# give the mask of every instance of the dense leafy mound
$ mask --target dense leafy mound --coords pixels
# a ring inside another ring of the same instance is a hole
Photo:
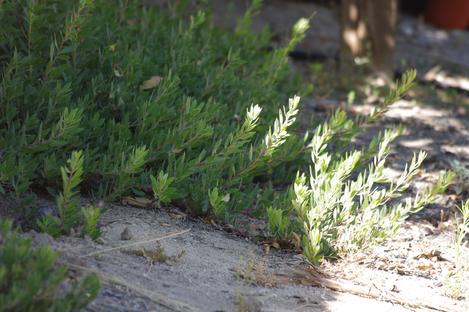
[[[0,92],[0,181],[2,186],[19,196],[35,187],[54,191],[59,185],[60,169],[73,150],[83,150],[85,190],[98,196],[113,199],[132,191],[139,193],[149,184],[150,176],[154,174],[158,199],[165,203],[179,198],[196,213],[208,210],[207,191],[220,184],[239,189],[252,182],[253,178],[267,172],[279,162],[268,164],[263,159],[281,158],[270,154],[252,164],[258,158],[262,138],[241,121],[253,102],[263,107],[265,120],[258,127],[262,132],[266,132],[266,124],[278,110],[292,81],[287,64],[287,53],[302,36],[304,29],[298,26],[288,47],[266,53],[269,37],[267,32],[255,36],[249,32],[249,11],[234,34],[219,31],[211,26],[205,13],[200,11],[186,23],[177,15],[140,7],[140,1],[123,1],[116,4],[105,1],[49,1],[6,1],[1,8],[0,66],[2,82]],[[260,111],[257,107],[251,113],[258,115]]]

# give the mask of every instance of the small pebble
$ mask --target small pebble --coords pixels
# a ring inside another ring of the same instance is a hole
[[[100,237],[96,239],[95,242],[101,245],[104,245],[105,243],[104,239]]]
[[[131,240],[132,238],[133,237],[131,232],[129,228],[128,227],[124,227],[126,228],[122,231],[121,236],[121,240]]]

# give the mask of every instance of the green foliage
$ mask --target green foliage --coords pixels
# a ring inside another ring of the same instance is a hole
[[[83,171],[83,160],[82,151],[77,152],[73,152],[70,159],[67,162],[69,167],[62,167],[61,172],[63,187],[63,192],[57,198],[57,205],[58,215],[64,232],[68,233],[72,227],[76,225],[78,218],[79,211],[78,208],[77,188],[81,182]]]
[[[71,157],[67,162],[68,167],[61,167],[61,171],[63,190],[57,197],[57,217],[50,213],[38,221],[39,228],[44,232],[55,237],[61,235],[69,235],[73,229],[75,231],[84,223],[83,233],[88,235],[94,239],[99,236],[99,232],[97,226],[100,214],[100,209],[95,207],[84,207],[80,210],[78,207],[79,201],[77,189],[82,180],[84,159],[82,151],[72,152]]]
[[[94,274],[88,275],[80,281],[73,284],[68,292],[60,291],[61,285],[67,278],[67,268],[63,266],[55,267],[57,255],[48,245],[32,249],[30,240],[22,238],[12,229],[11,221],[2,220],[0,224],[0,310],[5,312],[12,311],[74,311],[86,307],[96,296],[100,287],[99,278]]]
[[[297,110],[286,108],[267,135],[268,127],[285,96],[296,82],[288,65],[288,53],[301,38],[307,26],[306,20],[294,28],[291,43],[269,52],[270,34],[265,30],[259,37],[249,30],[251,17],[258,10],[260,1],[256,1],[240,22],[235,33],[222,32],[211,25],[207,13],[200,11],[186,21],[182,21],[179,14],[169,14],[158,8],[144,9],[137,0],[112,3],[105,1],[14,1],[8,0],[2,3],[0,25],[0,146],[0,184],[5,192],[12,191],[19,198],[33,189],[45,187],[53,193],[58,187],[61,163],[65,162],[64,156],[74,150],[83,150],[83,190],[96,196],[113,200],[130,193],[142,194],[151,182],[157,205],[175,202],[195,213],[209,213],[208,191],[216,187],[235,198],[226,208],[232,214],[237,207],[249,206],[259,189],[256,179],[270,173],[274,167],[285,166],[281,159],[288,150],[291,160],[300,157],[302,150],[297,137],[288,135],[286,128],[292,126]],[[246,110],[245,123],[239,122]],[[64,210],[73,204],[62,203]],[[63,223],[66,232],[71,225]],[[261,104],[264,116],[260,120]],[[287,183],[289,177],[284,177],[282,183]]]
[[[452,173],[443,174],[437,183],[412,199],[410,198],[403,203],[395,204],[392,200],[398,198],[407,190],[409,183],[417,174],[426,154],[422,152],[415,156],[398,178],[392,180],[384,175],[385,162],[390,150],[389,145],[399,134],[402,129],[387,130],[372,141],[368,149],[342,153],[331,153],[327,147],[339,133],[344,141],[344,134],[350,140],[357,132],[357,125],[373,121],[380,115],[410,87],[415,74],[411,72],[404,76],[400,83],[390,92],[383,105],[379,107],[368,116],[355,122],[346,118],[345,113],[339,110],[326,122],[317,127],[310,144],[311,158],[310,174],[299,174],[292,188],[293,192],[292,207],[304,227],[303,247],[306,257],[313,263],[318,263],[323,257],[355,251],[381,241],[393,235],[407,216],[418,211],[435,199],[436,195],[444,191],[454,176]],[[369,155],[373,155],[367,169],[362,169],[363,163],[368,161]]]
[[[469,298],[469,284],[468,280],[469,274],[469,261],[467,255],[467,236],[469,233],[469,199],[457,208],[461,214],[461,220],[456,220],[456,233],[454,242],[455,256],[454,262],[455,264],[454,269],[447,273],[447,274],[443,280],[446,292],[451,298],[461,299],[462,297]]]
[[[462,205],[458,207],[459,211],[460,211],[462,216],[462,220],[457,223],[456,236],[456,244],[460,249],[464,244],[464,240],[469,232],[469,200],[466,200]],[[461,256],[461,250],[458,250],[457,256]]]
[[[175,188],[171,186],[175,179],[167,174],[163,172],[159,172],[159,173],[156,179],[153,175],[150,175],[153,193],[158,205],[161,203],[166,204],[170,203],[177,195],[177,192]]]
[[[409,89],[415,77],[415,71],[409,71],[383,101],[367,116],[351,119],[340,109],[313,131],[313,136],[296,134],[300,96],[290,98],[286,107],[281,107],[288,94],[302,94],[308,91],[291,72],[287,55],[304,37],[309,25],[309,19],[301,19],[293,26],[291,39],[286,45],[269,51],[271,35],[267,30],[255,35],[250,29],[252,17],[259,9],[261,1],[256,1],[240,20],[234,33],[224,32],[212,26],[207,12],[200,10],[186,20],[181,19],[184,2],[178,4],[174,15],[157,8],[143,8],[138,0],[111,2],[107,1],[5,0],[0,8],[0,147],[0,191],[20,197],[37,188],[56,191],[62,176],[63,190],[57,199],[58,217],[50,215],[39,222],[41,229],[53,235],[67,234],[78,228],[92,237],[96,237],[99,212],[96,208],[77,209],[77,187],[80,182],[88,193],[112,200],[128,194],[146,194],[150,185],[157,206],[175,204],[195,214],[211,214],[230,222],[241,209],[255,209],[259,215],[267,215],[272,234],[278,236],[289,235],[294,217],[303,227],[303,248],[308,259],[317,263],[322,257],[357,249],[391,235],[404,217],[420,209],[443,189],[446,181],[405,204],[397,205],[392,201],[406,190],[409,181],[416,175],[425,155],[420,153],[396,181],[389,180],[382,174],[390,143],[400,131],[387,131],[371,141],[368,149],[349,152],[349,145],[368,123],[377,121],[391,105]],[[68,154],[76,149],[66,167],[58,170]],[[295,180],[288,192],[283,190]]]
[[[106,189],[103,193],[109,194],[108,197],[109,199],[113,199],[117,196],[123,193],[127,190],[132,186],[132,177],[141,172],[145,163],[145,160],[149,151],[144,145],[143,147],[138,147],[133,149],[127,159],[126,158],[124,153],[122,154],[120,166],[118,168],[117,178],[114,185],[111,186],[111,189]],[[110,186],[106,182],[102,185]]]
[[[266,213],[267,211],[267,217],[269,229],[270,233],[275,237],[285,238],[290,235],[290,229],[291,223],[289,219],[289,215],[283,210],[278,208],[268,207]]]
[[[209,200],[210,203],[213,210],[214,215],[219,218],[223,219],[225,218],[227,213],[226,208],[226,203],[229,202],[230,198],[229,194],[227,194],[223,196],[219,193],[219,189],[216,187],[214,188],[208,192]]]
[[[81,211],[83,216],[83,232],[86,236],[87,235],[93,239],[97,239],[98,238],[100,234],[98,226],[98,222],[100,217],[101,210],[97,207],[92,206],[88,206],[86,207],[82,207]]]

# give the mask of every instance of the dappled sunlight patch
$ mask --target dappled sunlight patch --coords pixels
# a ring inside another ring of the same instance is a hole
[[[433,141],[434,140],[430,139],[423,138],[423,139],[403,140],[404,139],[399,140],[399,145],[401,145],[408,148],[417,149],[421,149],[425,150],[426,148],[427,147],[433,143]]]

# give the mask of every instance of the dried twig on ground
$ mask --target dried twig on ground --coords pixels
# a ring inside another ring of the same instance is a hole
[[[155,242],[160,240],[177,236],[184,234],[190,231],[190,229],[187,229],[182,231],[168,234],[163,236],[146,240],[134,242],[132,243],[126,244],[119,246],[100,250],[86,254],[82,256],[79,257],[82,258],[93,256],[104,253],[122,249],[125,248],[136,246],[148,243]]]

